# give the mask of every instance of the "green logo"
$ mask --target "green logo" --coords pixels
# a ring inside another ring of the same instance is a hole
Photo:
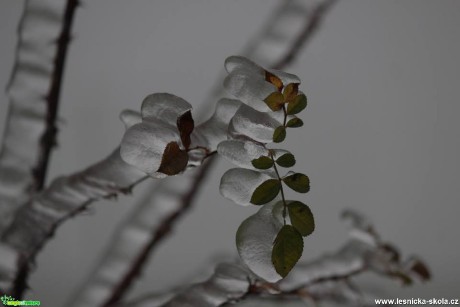
[[[0,299],[2,302],[4,306],[38,306],[42,303],[39,301],[19,301],[10,296],[3,295]]]

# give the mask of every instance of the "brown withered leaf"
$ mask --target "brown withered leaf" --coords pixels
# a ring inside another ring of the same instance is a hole
[[[417,276],[424,281],[430,280],[431,278],[431,274],[428,268],[425,263],[424,264],[421,260],[415,259],[411,265],[410,269],[413,273],[417,274]]]
[[[187,166],[189,158],[188,154],[185,150],[181,150],[177,142],[171,142],[167,144],[167,145],[163,154],[161,164],[158,171],[167,175],[174,175],[178,174],[184,170]]]
[[[190,146],[191,140],[190,136],[194,129],[194,121],[190,110],[186,112],[177,119],[177,126],[180,133],[180,137],[185,148],[187,150]]]
[[[265,80],[268,82],[272,83],[277,88],[280,93],[283,88],[283,84],[280,78],[279,78],[275,75],[267,71],[265,73]]]

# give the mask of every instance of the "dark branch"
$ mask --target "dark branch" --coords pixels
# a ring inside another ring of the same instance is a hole
[[[71,30],[76,10],[80,0],[68,0],[66,5],[61,33],[57,41],[57,51],[54,63],[54,67],[49,92],[46,97],[47,105],[46,128],[40,140],[40,151],[38,161],[33,170],[34,181],[35,185],[35,190],[39,191],[43,189],[45,183],[48,166],[52,149],[57,145],[56,137],[58,130],[56,124],[58,116],[58,109],[59,105],[64,72],[68,49],[71,39]]]

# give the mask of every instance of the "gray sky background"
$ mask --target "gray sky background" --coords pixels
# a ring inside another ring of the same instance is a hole
[[[460,1],[339,1],[317,36],[289,70],[301,77],[304,90],[309,98],[309,107],[303,115],[305,127],[289,134],[286,146],[296,155],[298,162],[296,169],[307,173],[312,180],[312,191],[304,197],[316,216],[317,232],[305,242],[304,261],[338,247],[346,238],[345,228],[337,218],[344,207],[359,209],[370,216],[383,237],[399,246],[403,252],[418,254],[431,266],[434,282],[405,289],[373,277],[376,287],[388,290],[386,297],[458,298],[460,279],[459,259],[460,171],[459,105]],[[278,2],[273,0],[195,1],[135,1],[86,1],[77,13],[75,24],[75,39],[70,50],[60,111],[62,120],[58,148],[53,155],[49,178],[78,170],[108,155],[120,141],[124,129],[117,116],[125,108],[139,109],[143,97],[152,92],[170,92],[187,99],[197,109],[221,70],[226,57],[239,52],[249,37],[256,32]],[[133,294],[160,289],[188,281],[217,254],[235,255],[234,235],[240,222],[256,209],[242,208],[222,198],[218,192],[219,178],[230,164],[223,162],[214,171],[201,193],[194,209],[180,223],[173,236],[165,242],[154,256]],[[132,196],[96,203],[90,213],[76,218],[59,229],[55,238],[38,257],[38,269],[32,278],[30,296],[48,306],[60,306],[86,274],[108,241],[111,232],[144,189],[139,186]],[[23,1],[3,0],[0,4],[0,84],[6,85],[12,65],[16,40],[15,32]],[[7,106],[7,98],[0,93],[0,130],[2,134]]]

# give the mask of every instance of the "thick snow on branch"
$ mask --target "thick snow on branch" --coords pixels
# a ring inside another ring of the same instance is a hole
[[[44,242],[52,235],[56,227],[66,219],[84,210],[91,202],[105,198],[113,197],[120,193],[130,192],[130,188],[147,177],[144,173],[127,164],[121,159],[118,147],[110,156],[83,171],[67,176],[60,177],[54,180],[50,186],[21,208],[10,226],[3,235],[3,241],[9,244],[24,254],[31,254],[42,246]]]
[[[29,0],[25,2],[24,12],[18,28],[18,42],[15,62],[7,91],[10,103],[0,156],[0,212],[3,218],[0,224],[0,233],[8,224],[15,210],[21,205],[27,202],[31,194],[43,187],[50,152],[55,143],[57,109],[64,64],[74,12],[77,5],[77,0],[62,1],[50,0]]]
[[[208,280],[191,286],[175,293],[169,301],[164,302],[167,298],[166,294],[149,296],[144,299],[126,304],[126,306],[144,307],[216,307],[250,297],[290,298],[296,297],[303,300],[323,301],[328,300],[365,305],[373,303],[366,294],[362,294],[358,287],[351,282],[350,278],[364,272],[371,272],[406,283],[417,281],[427,281],[430,277],[427,267],[421,262],[417,260],[417,266],[413,265],[415,257],[408,261],[402,261],[396,249],[378,239],[375,232],[370,232],[353,223],[349,241],[341,248],[331,254],[319,257],[310,263],[300,264],[293,270],[287,278],[275,284],[269,283],[259,280],[245,268],[241,265],[233,264],[223,264],[217,267],[215,272]],[[355,221],[363,219],[358,213],[350,212]]]

